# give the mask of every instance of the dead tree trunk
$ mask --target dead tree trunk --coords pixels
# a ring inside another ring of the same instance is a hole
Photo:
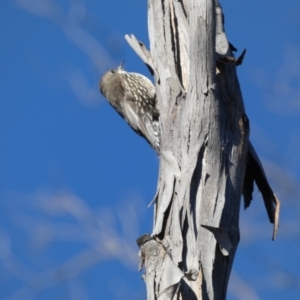
[[[146,272],[144,276],[147,287],[147,300],[160,299],[225,299],[228,281],[239,239],[239,213],[241,196],[243,192],[245,173],[247,167],[249,144],[249,126],[236,73],[236,65],[240,64],[244,54],[238,59],[234,59],[231,51],[233,47],[228,42],[224,32],[222,11],[217,0],[148,0],[148,19],[151,54],[131,36],[127,36],[127,40],[154,73],[158,101],[160,110],[161,136],[160,171],[157,193],[154,200],[155,216],[153,234],[141,237],[138,241],[141,248],[141,268],[144,264]],[[255,174],[250,172],[248,186],[248,202],[250,203]],[[269,206],[271,222],[274,222],[274,196],[271,189],[272,198]],[[264,173],[254,152],[255,159],[259,165],[259,171]]]

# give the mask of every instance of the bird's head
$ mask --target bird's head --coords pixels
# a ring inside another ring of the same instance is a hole
[[[115,69],[112,69],[108,71],[104,74],[100,80],[99,85],[100,91],[106,98],[106,90],[108,86],[112,86],[110,84],[115,77],[115,75],[125,72],[123,68],[124,61],[122,61],[119,66]]]

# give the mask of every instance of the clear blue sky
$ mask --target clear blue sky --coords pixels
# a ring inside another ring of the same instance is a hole
[[[145,299],[145,288],[138,272],[135,239],[152,228],[152,208],[146,209],[155,192],[158,166],[158,160],[146,142],[135,134],[107,103],[98,90],[98,81],[103,72],[125,60],[125,69],[149,75],[146,68],[124,40],[124,34],[132,33],[148,45],[146,1],[128,0],[124,1],[68,0],[13,0],[0,2],[0,258],[0,299],[19,299]],[[246,47],[247,52],[243,65],[237,69],[251,128],[251,139],[262,160],[273,187],[282,202],[281,222],[277,242],[271,242],[272,227],[268,222],[260,195],[256,191],[254,202],[247,211],[241,210],[241,240],[234,266],[228,299],[298,299],[300,292],[299,227],[300,206],[299,191],[300,169],[300,4],[298,0],[276,1],[223,1],[227,36],[240,53]]]

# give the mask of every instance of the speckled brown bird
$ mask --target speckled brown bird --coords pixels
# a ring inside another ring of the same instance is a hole
[[[123,61],[117,68],[106,72],[101,79],[99,83],[100,90],[103,95],[113,107],[120,114],[136,133],[144,137],[155,150],[159,152],[160,141],[159,118],[159,111],[157,105],[155,88],[151,81],[146,77],[140,74],[127,72],[123,69]]]

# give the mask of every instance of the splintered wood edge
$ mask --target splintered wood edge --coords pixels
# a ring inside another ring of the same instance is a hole
[[[158,74],[154,66],[151,54],[149,51],[142,42],[138,41],[136,37],[132,34],[126,34],[125,37],[125,39],[131,47],[135,52],[147,66],[152,76],[154,74],[158,79]]]
[[[274,241],[276,238],[277,233],[279,226],[280,207],[280,202],[276,195],[274,194],[276,193],[273,193],[275,206],[274,220],[273,233],[272,240]]]

